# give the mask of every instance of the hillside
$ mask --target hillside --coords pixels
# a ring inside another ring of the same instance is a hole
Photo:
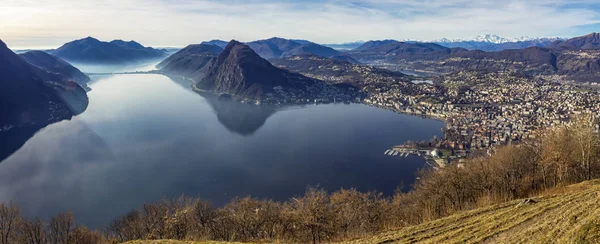
[[[0,40],[0,56],[2,56],[0,63],[0,105],[0,132],[14,127],[18,127],[34,125],[39,125],[64,119],[70,119],[73,115],[81,113],[87,108],[88,100],[84,90],[80,86],[73,82],[65,81],[62,75],[54,73],[49,73],[29,63],[22,57],[13,52]]]
[[[370,84],[379,83],[389,83],[399,81],[409,81],[411,78],[399,72],[395,72],[366,65],[360,65],[345,61],[305,54],[303,55],[295,56],[271,60],[271,63],[277,67],[299,73],[306,76],[324,81],[331,84],[345,83],[360,87]]]
[[[201,241],[203,242],[195,241],[185,241],[167,240],[155,240],[151,241],[131,241],[123,243],[125,244],[216,244],[235,243],[233,242],[229,242],[209,241]]]
[[[73,41],[65,44],[57,49],[49,52],[52,54],[60,58],[73,62],[98,63],[109,64],[133,62],[148,59],[160,58],[166,55],[166,52],[149,47],[145,47],[138,43],[133,41],[126,42],[120,40],[116,40],[109,42],[103,42],[91,37]]]
[[[593,50],[600,49],[600,33],[593,33],[583,36],[576,37],[563,41],[557,41],[550,46],[551,48],[562,49],[568,49],[575,50],[579,49],[588,50]]]
[[[193,44],[195,45],[190,45],[180,50],[161,62],[156,67],[166,74],[188,77],[193,80],[199,80],[203,77],[203,73],[199,71],[210,62],[211,59],[216,57],[223,49],[218,46],[210,44]]]
[[[464,212],[419,225],[408,227],[342,243],[350,244],[375,243],[598,243],[600,236],[600,203],[600,180],[595,180],[569,186],[559,190],[555,193],[532,198],[528,203],[523,199]],[[223,242],[192,242],[169,240],[161,240],[157,241],[132,241],[124,243],[131,244],[189,244],[212,243],[225,243]]]
[[[68,64],[60,62],[56,58],[44,53],[30,52],[24,57],[14,53],[0,40],[0,88],[0,145],[0,162],[17,150],[37,131],[49,124],[65,119],[70,119],[74,115],[81,113],[86,109],[89,101],[84,89],[64,76],[71,71]],[[56,73],[46,71],[36,65],[52,68]],[[25,57],[34,59],[38,62],[34,65],[26,61]],[[35,54],[41,54],[42,60]]]
[[[598,238],[586,243],[597,243],[599,234],[598,229],[600,218],[600,180],[595,180],[569,186],[563,189],[559,193],[538,197],[534,197],[530,203],[523,200],[517,200],[489,207],[481,208],[453,215],[419,225],[388,232],[370,237],[344,243],[412,243],[416,242],[425,243],[508,243],[572,243],[576,240],[581,241],[585,236],[590,237],[594,234]],[[587,233],[586,230],[595,230]]]
[[[303,45],[294,41],[281,38],[274,37],[269,39],[263,40],[259,40],[247,43],[248,46],[252,49],[260,56],[265,59],[278,58],[285,52],[301,46]]]
[[[49,72],[61,74],[68,79],[75,81],[81,85],[85,85],[86,83],[90,81],[90,78],[75,67],[63,60],[57,57],[42,51],[31,51],[24,53],[18,54],[28,62],[38,67],[39,68]]]

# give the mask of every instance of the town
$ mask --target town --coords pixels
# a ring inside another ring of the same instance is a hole
[[[597,118],[599,117],[600,105],[599,85],[592,83],[578,83],[566,80],[559,75],[530,77],[508,73],[494,73],[461,72],[450,75],[442,76],[435,79],[435,83],[429,82],[415,82],[411,83],[401,82],[385,87],[366,87],[370,90],[369,96],[362,101],[367,104],[393,110],[400,113],[419,115],[445,121],[444,138],[434,138],[428,142],[409,142],[396,146],[394,150],[403,152],[409,149],[416,152],[423,149],[436,150],[435,158],[446,160],[458,159],[474,153],[485,153],[497,146],[510,144],[524,140],[536,138],[536,133],[541,129],[559,125],[568,125],[573,117],[582,114],[590,114]]]

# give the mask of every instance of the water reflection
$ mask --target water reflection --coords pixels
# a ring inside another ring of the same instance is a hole
[[[23,128],[15,128],[4,132],[0,132],[0,145],[2,145],[0,148],[0,162],[7,158],[22,147],[30,138],[34,136],[35,133],[47,125],[38,125],[36,126],[31,126]]]
[[[18,204],[26,217],[39,216],[46,220],[59,212],[71,211],[79,222],[95,228],[103,228],[115,218],[147,202],[184,195],[198,197],[220,206],[237,196],[251,196],[276,200],[285,200],[303,193],[307,186],[320,186],[329,191],[354,187],[362,191],[377,190],[389,195],[402,183],[409,185],[414,182],[414,172],[425,164],[419,157],[400,158],[383,155],[383,151],[392,145],[409,140],[418,141],[441,135],[443,123],[395,113],[359,104],[306,105],[301,109],[272,109],[223,101],[193,93],[185,83],[179,85],[166,77],[158,75],[114,75],[91,81],[90,105],[85,112],[69,121],[62,121],[43,128],[38,132],[23,133],[23,138],[34,137],[16,142],[15,148],[23,146],[0,164],[0,201],[13,201]]]
[[[198,93],[203,97],[204,97],[215,113],[219,122],[230,131],[240,135],[247,136],[254,134],[258,129],[264,125],[268,117],[274,114],[276,111],[274,107],[266,106],[259,106],[251,104],[243,104],[229,98],[217,96],[218,95],[203,93]]]
[[[244,136],[248,136],[253,134],[264,125],[267,119],[277,111],[277,109],[284,109],[281,107],[276,107],[265,105],[244,104],[234,100],[229,97],[221,96],[215,94],[203,92],[195,92],[205,99],[216,115],[219,122],[221,124],[231,132]],[[189,79],[178,77],[169,77],[174,83],[183,87],[191,91],[192,83]]]
[[[17,151],[31,138],[40,130],[51,124],[58,122],[59,121],[45,121],[42,123],[38,122],[38,124],[25,126],[26,127],[16,127],[6,131],[0,131],[0,163]],[[84,89],[76,85],[70,90],[56,89],[55,91],[60,99],[67,107],[73,115],[78,115],[82,113],[87,109],[89,102],[88,98]],[[68,118],[64,118],[70,120],[71,116]]]

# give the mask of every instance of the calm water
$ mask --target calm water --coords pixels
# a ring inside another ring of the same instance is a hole
[[[32,136],[31,132],[22,133],[28,139],[22,147],[0,163],[0,201],[13,201],[21,206],[23,213],[28,216],[39,216],[46,219],[59,212],[72,211],[78,221],[93,227],[103,227],[116,217],[138,207],[143,203],[183,195],[200,197],[217,205],[224,204],[235,196],[248,196],[285,200],[303,193],[306,187],[318,185],[329,190],[354,187],[364,191],[375,189],[390,195],[402,181],[408,186],[413,182],[415,171],[424,166],[424,160],[415,156],[404,158],[386,156],[382,153],[391,146],[410,140],[424,140],[441,134],[442,122],[403,115],[359,104],[314,105],[275,109],[244,106],[199,95],[166,77],[158,75],[119,75],[115,76],[95,77],[91,84],[90,103],[87,111],[70,121],[64,121],[45,127]]]

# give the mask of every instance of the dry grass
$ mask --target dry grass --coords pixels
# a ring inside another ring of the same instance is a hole
[[[593,243],[598,242],[600,214],[600,181],[596,180],[570,186],[543,196],[532,198],[536,203],[518,204],[524,201],[520,200],[464,212],[426,223],[380,234],[372,237],[354,240],[345,243],[498,243]]]
[[[167,240],[151,240],[153,241],[147,240],[137,240],[135,241],[131,241],[123,243],[124,244],[222,244],[226,243],[231,244],[228,242],[208,241],[203,241],[199,242],[195,241],[187,241]]]
[[[530,198],[534,201],[528,203],[518,200],[464,212],[416,226],[412,226],[366,238],[349,241],[344,243],[484,243],[600,243],[600,179],[553,190],[542,196]],[[164,240],[154,241],[131,241],[124,244],[215,244],[226,243],[213,241],[199,242]]]

